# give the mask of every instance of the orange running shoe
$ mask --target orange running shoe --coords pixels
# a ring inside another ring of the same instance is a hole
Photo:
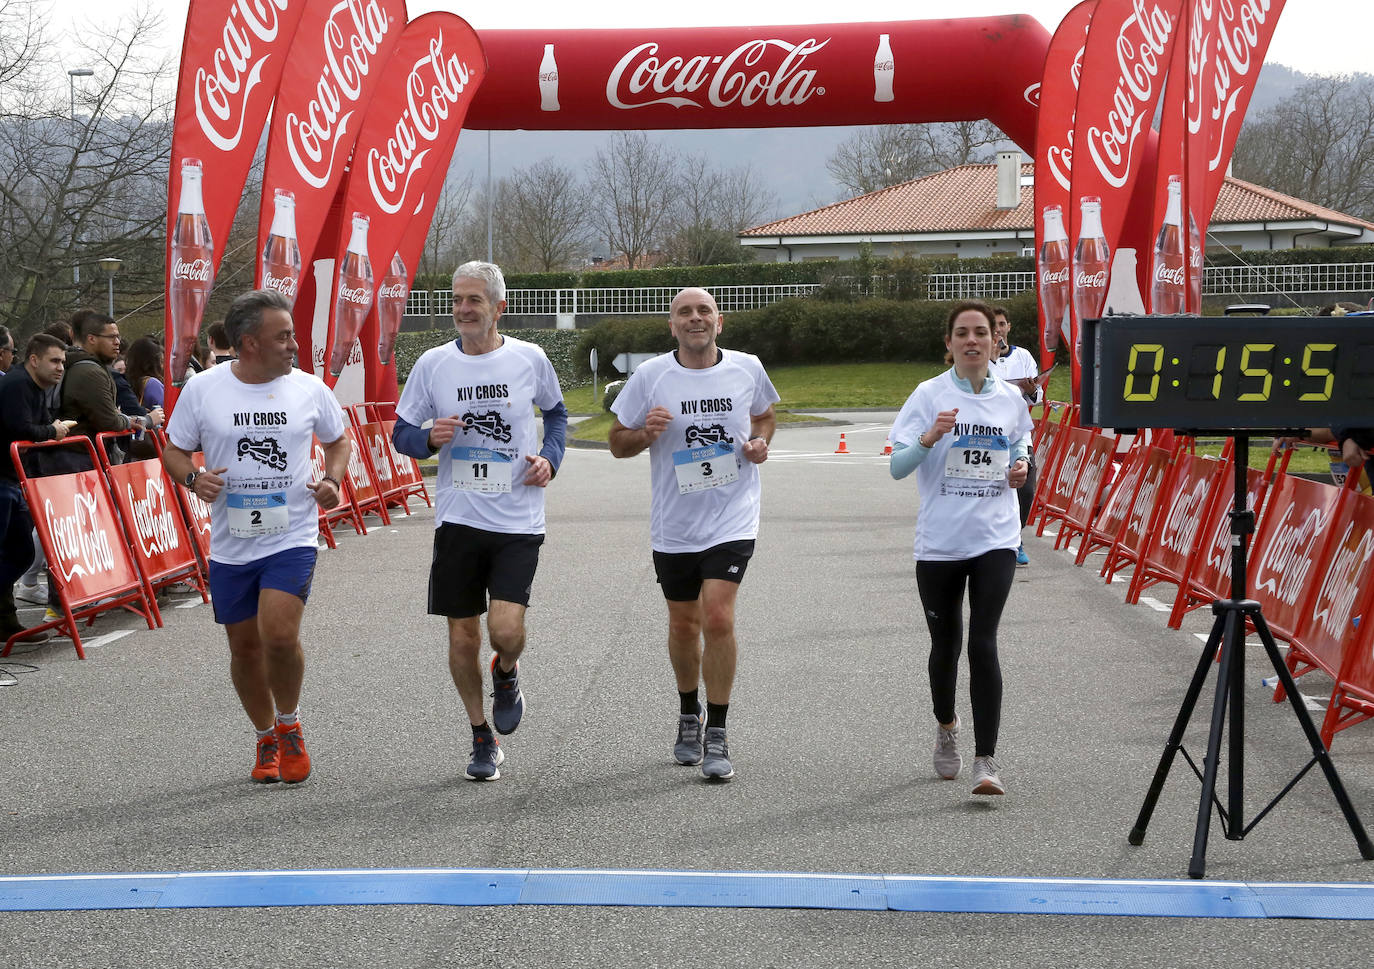
[[[276,725],[276,736],[281,747],[280,758],[280,779],[286,783],[298,783],[308,778],[311,772],[311,760],[305,748],[301,726],[298,722],[288,727],[280,723]]]
[[[280,779],[278,739],[275,730],[257,739],[256,756],[256,763],[251,773],[252,780],[257,783],[277,783]]]

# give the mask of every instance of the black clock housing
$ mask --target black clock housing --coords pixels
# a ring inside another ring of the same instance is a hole
[[[1313,427],[1374,425],[1374,313],[1337,317],[1285,317],[1115,316],[1085,321],[1082,340],[1081,411],[1084,423],[1117,429],[1158,428],[1196,430],[1283,430]]]

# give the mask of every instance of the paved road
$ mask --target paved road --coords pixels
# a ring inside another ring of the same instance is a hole
[[[304,632],[309,663],[304,714],[317,774],[298,788],[247,784],[252,738],[228,686],[222,637],[206,606],[165,610],[167,628],[152,633],[120,617],[99,620],[92,633],[111,636],[80,662],[61,644],[19,658],[39,667],[0,692],[5,874],[431,867],[722,870],[1183,879],[1197,804],[1196,784],[1178,764],[1142,848],[1125,842],[1211,617],[1194,613],[1177,632],[1151,607],[1123,605],[1124,585],[1107,586],[1045,538],[1027,537],[1032,566],[1019,570],[1001,641],[1007,695],[999,756],[1010,792],[1004,799],[972,799],[966,783],[933,778],[923,633],[910,558],[915,486],[892,482],[879,455],[891,415],[856,413],[847,428],[785,428],[765,469],[764,529],[740,599],[740,672],[730,715],[736,782],[712,787],[668,758],[677,710],[664,648],[664,612],[649,563],[647,458],[616,462],[606,451],[573,451],[549,493],[549,534],[536,587],[523,678],[529,708],[497,784],[461,780],[470,737],[445,669],[443,623],[422,613],[433,515],[423,510],[322,555]],[[407,966],[1174,966],[1243,961],[1252,966],[1345,964],[1374,940],[1369,923],[573,906],[464,908],[399,906],[0,914],[0,949],[18,966],[388,965]],[[1243,843],[1212,837],[1208,877],[1238,881],[1371,882],[1325,786],[1312,775]],[[1289,711],[1266,702],[1253,652],[1248,715],[1250,812],[1303,763],[1303,743]],[[1365,821],[1374,822],[1374,728],[1355,727],[1336,740],[1336,762]],[[833,455],[841,429],[853,455]],[[1200,751],[1205,725],[1189,734]]]

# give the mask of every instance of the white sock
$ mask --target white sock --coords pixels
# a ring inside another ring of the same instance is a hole
[[[255,730],[256,736],[260,740],[275,733],[274,727],[270,727],[264,730]]]
[[[281,725],[288,727],[296,725],[299,719],[299,710],[288,713],[277,712],[276,717],[276,722]]]

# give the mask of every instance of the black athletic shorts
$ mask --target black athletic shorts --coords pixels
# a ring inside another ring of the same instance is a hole
[[[740,584],[755,547],[755,540],[739,540],[720,544],[698,552],[680,553],[667,553],[653,550],[653,558],[657,579],[667,601],[692,601],[698,599],[703,579],[719,579]]]
[[[480,615],[486,611],[488,597],[528,606],[544,534],[511,534],[488,531],[458,524],[442,523],[435,532],[428,595],[428,613],[457,619]]]

